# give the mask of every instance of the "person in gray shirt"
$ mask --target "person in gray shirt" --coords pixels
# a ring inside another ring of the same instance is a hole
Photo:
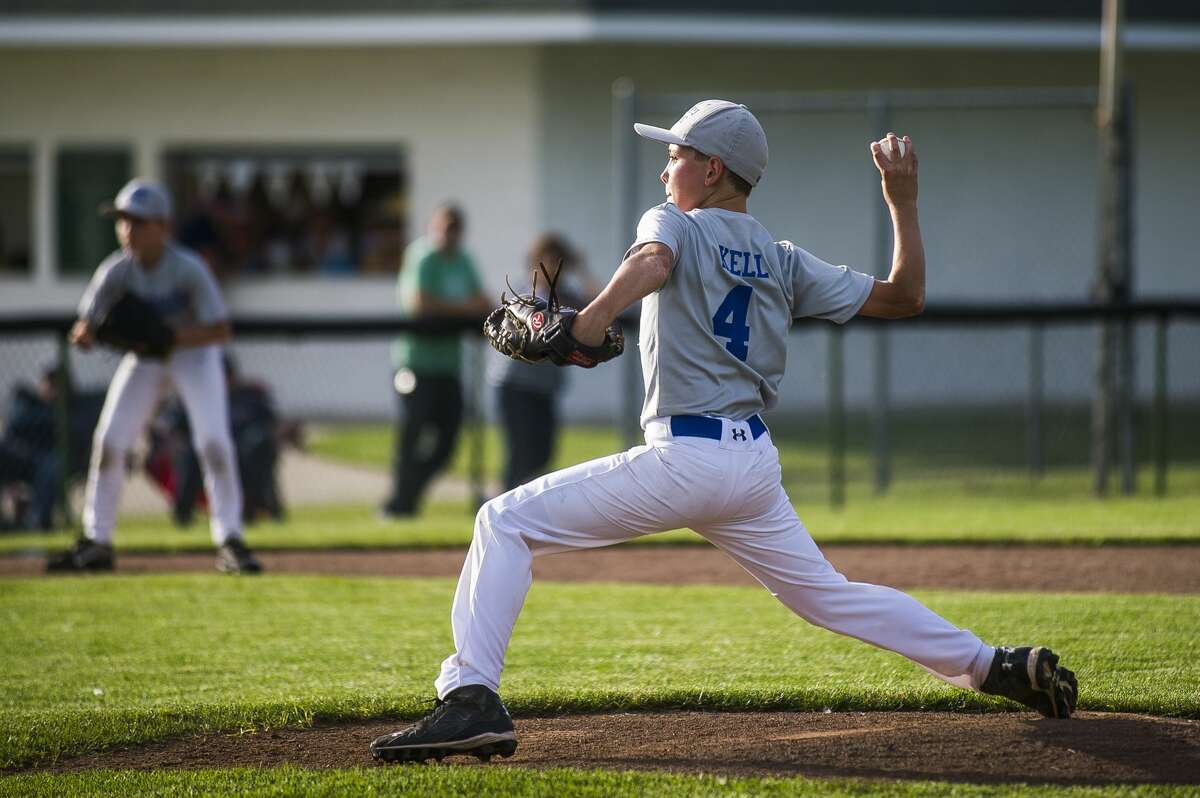
[[[262,567],[244,543],[241,530],[242,499],[230,433],[225,378],[221,361],[222,346],[232,339],[232,325],[215,280],[201,259],[170,239],[171,201],[166,189],[154,180],[134,179],[123,187],[106,213],[114,217],[119,249],[100,263],[79,304],[78,319],[69,334],[70,342],[86,350],[95,343],[95,330],[110,308],[127,292],[151,304],[175,333],[175,348],[163,359],[147,357],[130,352],[124,355],[111,382],[95,433],[83,512],[84,536],[68,551],[51,557],[47,567],[51,571],[111,570],[114,566],[113,535],[127,452],[146,426],[163,391],[170,385],[178,392],[187,410],[211,508],[211,533],[218,550],[217,569],[237,573],[257,573]]]
[[[616,316],[642,299],[639,344],[646,395],[641,419],[647,445],[542,476],[491,501],[480,510],[451,611],[455,650],[444,660],[434,684],[440,705],[417,724],[374,740],[370,750],[380,760],[403,761],[459,753],[511,755],[517,747],[514,726],[497,694],[507,646],[530,583],[533,557],[574,549],[593,548],[673,529],[690,528],[727,553],[795,614],[811,623],[903,655],[953,685],[1012,698],[1050,717],[1068,717],[1076,707],[1077,680],[1047,647],[992,647],[897,589],[849,581],[824,558],[781,485],[780,457],[761,414],[775,405],[786,360],[787,336],[794,318],[815,317],[843,323],[859,315],[894,319],[922,312],[925,293],[925,257],[917,214],[917,156],[910,140],[892,135],[870,147],[896,234],[892,268],[886,281],[827,263],[788,241],[777,241],[748,211],[748,197],[767,167],[767,141],[760,123],[744,105],[709,99],[688,110],[670,130],[638,124],[638,134],[668,145],[667,164],[660,176],[668,201],[644,213],[635,240],[607,287],[575,318],[569,333],[582,344],[597,347]]]

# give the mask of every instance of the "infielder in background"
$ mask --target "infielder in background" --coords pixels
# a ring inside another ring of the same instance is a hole
[[[641,419],[647,445],[547,475],[486,503],[476,518],[474,537],[454,598],[452,617],[455,652],[444,660],[436,684],[439,706],[415,725],[373,741],[371,751],[384,760],[409,761],[460,753],[509,755],[517,748],[513,725],[497,693],[509,638],[530,584],[533,556],[599,546],[688,526],[730,555],[794,613],[816,625],[901,654],[951,684],[1014,699],[1050,717],[1069,717],[1076,704],[1076,679],[1046,647],[994,648],[895,589],[847,581],[821,554],[782,487],[779,455],[759,414],[775,406],[792,319],[811,316],[844,323],[856,315],[895,318],[921,313],[925,294],[925,261],[917,214],[917,157],[910,141],[892,135],[870,146],[896,234],[892,268],[887,281],[828,264],[788,241],[777,242],[747,211],[747,198],[767,167],[767,141],[760,124],[744,106],[709,99],[694,106],[669,130],[637,124],[639,135],[668,144],[668,163],[661,175],[668,201],[646,212],[623,262],[604,291],[579,314],[542,309],[528,315],[531,345],[520,350],[527,358],[540,342],[555,361],[593,364],[605,356],[609,324],[625,309],[643,297],[639,344],[647,394]]]
[[[212,538],[218,549],[216,568],[229,573],[256,573],[262,567],[243,542],[241,530],[242,499],[230,432],[226,388],[220,350],[232,339],[232,327],[215,279],[200,258],[171,241],[171,200],[165,189],[154,180],[134,179],[121,189],[108,213],[116,217],[115,228],[120,249],[101,262],[80,303],[77,321],[70,332],[70,341],[86,350],[95,343],[99,324],[127,292],[148,303],[173,331],[174,345],[164,357],[149,357],[130,351],[122,359],[111,382],[95,433],[83,512],[84,535],[71,550],[49,559],[48,570],[110,570],[114,567],[113,538],[118,501],[124,478],[126,455],[147,424],[164,388],[172,384],[186,407],[210,505]]]

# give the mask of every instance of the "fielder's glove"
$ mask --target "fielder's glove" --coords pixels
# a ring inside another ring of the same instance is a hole
[[[95,330],[95,340],[121,351],[131,351],[141,356],[161,359],[169,354],[175,343],[175,333],[163,320],[153,306],[134,294],[127,292],[110,308]]]
[[[549,281],[549,300],[536,296],[536,272],[534,291],[526,295],[502,293],[500,306],[490,313],[483,325],[483,332],[493,347],[503,355],[525,362],[534,363],[547,359],[559,366],[570,365],[590,368],[619,356],[624,350],[624,337],[618,326],[610,326],[606,332],[605,339],[599,346],[590,346],[577,341],[569,332],[578,312],[576,309],[559,306],[555,286],[557,279]]]

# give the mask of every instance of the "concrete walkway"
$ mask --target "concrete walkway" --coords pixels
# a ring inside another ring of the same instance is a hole
[[[390,476],[385,472],[323,459],[290,449],[281,454],[279,478],[285,505],[290,508],[336,504],[380,504],[390,491]],[[119,514],[138,514],[169,513],[168,500],[139,467],[127,477],[119,505]],[[434,501],[466,501],[471,490],[467,481],[455,476],[444,476],[433,483],[428,497]],[[73,491],[72,502],[76,518],[82,507],[83,486],[79,483]]]

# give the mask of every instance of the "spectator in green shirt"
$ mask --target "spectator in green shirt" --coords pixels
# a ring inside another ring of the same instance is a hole
[[[454,449],[464,412],[460,377],[462,354],[459,336],[404,334],[397,339],[393,347],[394,383],[400,405],[396,428],[392,494],[380,509],[383,516],[396,518],[414,515],[429,481],[444,467]],[[471,259],[461,246],[464,223],[462,210],[448,203],[434,211],[426,236],[413,242],[406,250],[397,285],[397,304],[402,315],[410,318],[455,316],[482,317],[491,308]]]

